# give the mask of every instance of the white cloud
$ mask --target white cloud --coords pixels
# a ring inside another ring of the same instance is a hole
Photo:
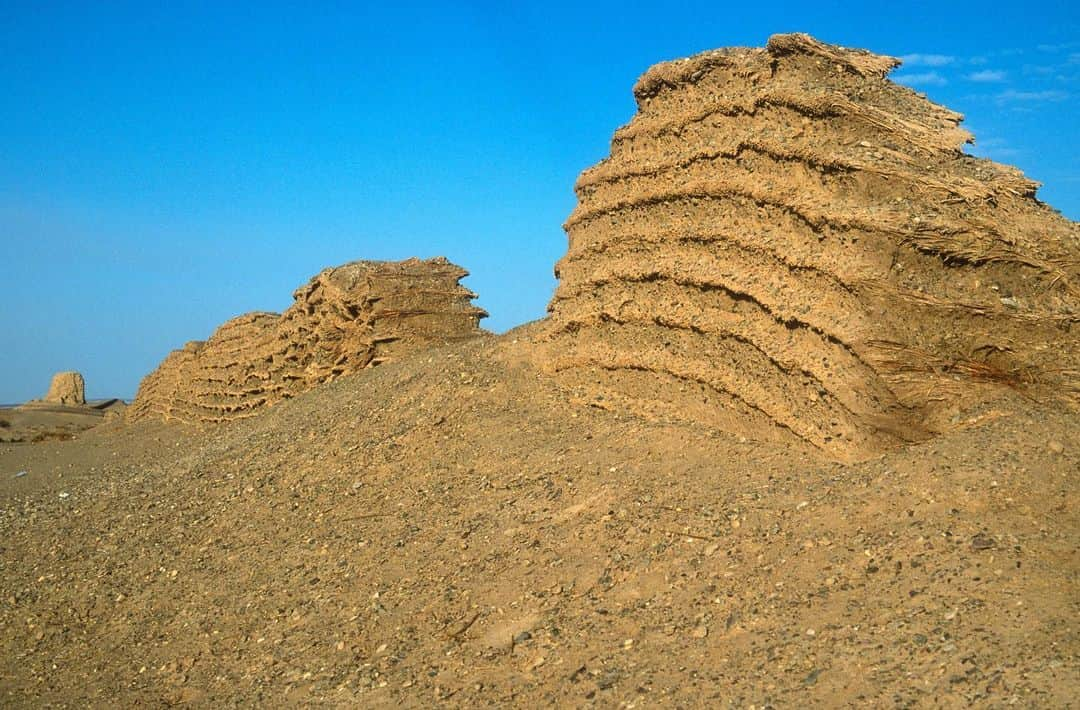
[[[971,81],[980,82],[1000,82],[1005,80],[1006,76],[1005,71],[995,70],[982,70],[969,74],[966,78]]]
[[[955,62],[956,58],[948,55],[932,54],[921,54],[917,53],[900,56],[900,58],[904,65],[913,66],[940,67],[949,65]]]
[[[1012,146],[1005,139],[998,137],[977,138],[973,144],[968,146],[966,150],[970,154],[982,157],[998,160],[1003,160],[1015,158],[1022,155],[1022,151]]]
[[[1053,66],[1025,64],[1022,68],[1023,73],[1027,75],[1046,76],[1052,75],[1057,71],[1057,67]]]
[[[909,86],[942,86],[948,83],[947,79],[935,71],[895,76],[892,78],[898,83]]]
[[[1056,53],[1072,49],[1080,46],[1080,43],[1076,42],[1065,42],[1067,43],[1049,44],[1041,44],[1037,46],[1038,50],[1043,52]]]
[[[1055,90],[1031,91],[1018,91],[1010,89],[998,94],[996,98],[999,103],[1027,103],[1049,101],[1061,101],[1069,98],[1069,94],[1065,91]]]

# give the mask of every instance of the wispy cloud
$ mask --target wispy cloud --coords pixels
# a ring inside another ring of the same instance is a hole
[[[1018,91],[1010,89],[996,95],[996,100],[1000,103],[1021,103],[1052,102],[1061,101],[1070,97],[1066,91],[1056,90],[1030,91]]]
[[[1021,69],[1025,75],[1044,76],[1051,76],[1059,69],[1054,66],[1042,65],[1024,64]]]
[[[900,56],[902,63],[910,67],[920,66],[931,67],[941,67],[953,64],[956,60],[955,56],[936,54],[924,54],[917,53]]]
[[[978,131],[970,127],[968,128],[976,137],[974,144],[969,144],[966,148],[966,152],[973,155],[998,160],[1003,160],[1015,158],[1023,154],[1021,150],[1013,146],[1005,139],[998,137],[980,137]]]
[[[909,86],[942,86],[947,84],[948,80],[939,73],[935,71],[900,75],[893,77],[894,81],[901,84]]]
[[[1004,71],[996,70],[982,70],[967,75],[967,80],[978,82],[1000,82],[1006,80],[1006,74]]]
[[[1047,44],[1041,44],[1037,45],[1037,49],[1042,52],[1055,53],[1064,51],[1080,47],[1080,42],[1065,42],[1067,43]]]

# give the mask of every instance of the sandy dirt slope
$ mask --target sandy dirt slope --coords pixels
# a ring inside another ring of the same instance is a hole
[[[111,399],[95,401],[80,406],[58,405],[34,401],[14,407],[0,407],[0,443],[31,442],[62,439],[68,439],[83,431],[97,426],[104,422],[122,417],[126,406],[122,400]]]
[[[489,705],[497,704],[782,706],[841,703],[1066,706],[1077,691],[1077,474],[1080,440],[1075,420],[1011,394],[960,419],[947,435],[849,467],[827,460],[818,452],[605,410],[585,393],[562,388],[532,366],[529,329],[505,337],[444,349],[342,379],[272,408],[262,416],[200,433],[180,427],[102,428],[73,441],[2,449],[0,684],[6,705],[164,704]],[[31,476],[10,479],[16,468],[29,468]]]

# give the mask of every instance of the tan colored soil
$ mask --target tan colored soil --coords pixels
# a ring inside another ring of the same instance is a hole
[[[955,118],[881,79],[891,60],[789,37],[773,38],[768,49],[719,52],[653,69],[637,84],[643,112],[616,137],[612,160],[585,174],[551,317],[500,336],[406,350],[379,367],[346,372],[242,419],[198,427],[148,417],[104,423],[71,441],[0,445],[0,698],[5,706],[680,707],[1069,707],[1080,693],[1078,576],[1080,428],[1064,363],[1076,363],[1075,226],[1033,201],[1020,175],[959,155]],[[742,185],[651,199],[652,189],[684,190],[687,166],[658,168],[660,157],[707,144],[715,123],[775,127],[780,147],[801,145],[785,123],[789,104],[747,98],[747,81],[812,106],[791,117],[816,137],[805,148],[871,165],[858,140],[886,156],[904,149],[878,124],[915,126],[921,181],[883,157],[892,178],[879,182],[865,167],[837,173],[756,149],[709,159],[703,184]],[[899,232],[893,183],[906,185],[903,206],[932,224],[968,225],[941,248]],[[995,241],[976,222],[1009,237],[1008,258],[961,257]],[[966,204],[928,186],[930,179],[993,192]],[[675,114],[700,112],[709,100],[732,108],[696,125]],[[854,98],[835,116],[822,85]],[[675,129],[635,141],[666,121]],[[623,177],[586,185],[609,169]],[[875,359],[876,340],[896,343]],[[1009,349],[968,351],[985,342]]]
[[[814,704],[1067,706],[1077,691],[1077,480],[1080,434],[1075,418],[1008,392],[937,439],[854,465],[835,464],[815,449],[723,434],[693,423],[657,422],[600,409],[531,367],[533,342],[515,333],[500,339],[455,346],[341,379],[271,408],[263,415],[201,433],[173,424],[93,430],[77,441],[1,448],[0,685],[7,705],[143,703],[390,706],[563,705],[800,706]]]

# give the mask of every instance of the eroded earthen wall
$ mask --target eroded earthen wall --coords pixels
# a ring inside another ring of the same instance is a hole
[[[206,342],[192,342],[172,353],[143,382],[127,416],[132,420],[153,417],[191,422],[218,422],[246,416],[273,402],[302,393],[319,384],[429,346],[475,337],[482,333],[478,322],[487,314],[470,303],[476,295],[458,283],[468,272],[442,258],[427,260],[412,259],[401,262],[359,261],[323,271],[294,293],[294,304],[282,314],[250,313],[225,322]]]
[[[570,383],[603,395],[605,405],[691,419],[735,431],[801,439],[845,459],[932,432],[983,386],[1021,383],[1068,397],[1076,395],[1079,227],[1035,199],[1036,185],[1015,169],[963,154],[962,117],[885,78],[898,60],[823,44],[805,35],[778,35],[763,49],[722,50],[655,66],[634,87],[639,112],[613,137],[610,157],[582,173],[575,188],[580,202],[565,224],[570,248],[555,270],[560,283],[550,306],[547,363]]]

